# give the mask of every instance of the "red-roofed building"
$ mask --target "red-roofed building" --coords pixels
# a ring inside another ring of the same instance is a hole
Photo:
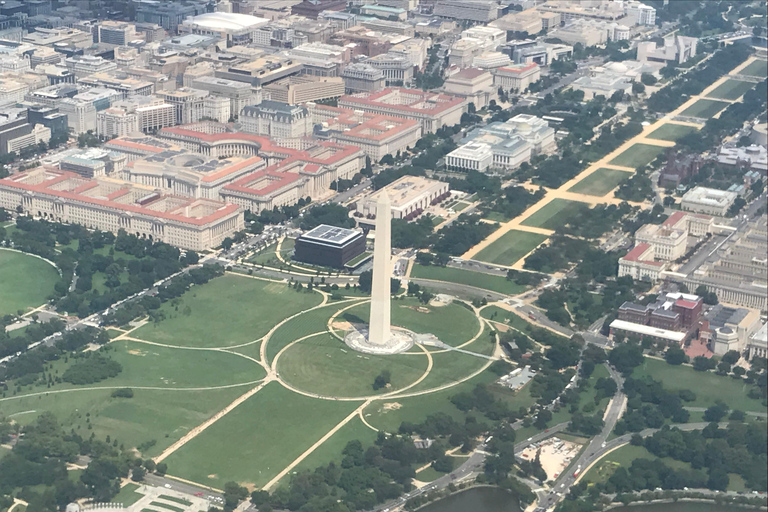
[[[532,62],[530,63],[513,65],[504,67],[496,68],[493,73],[493,85],[497,88],[501,87],[505,91],[516,91],[521,92],[527,89],[529,85],[540,79],[540,66],[536,63]]]
[[[414,146],[421,136],[421,124],[415,120],[352,110],[317,104],[308,104],[313,124],[323,124],[323,129],[315,136],[327,138],[337,143],[350,144],[361,148],[375,163],[387,154],[394,155],[398,152]]]
[[[224,238],[244,228],[242,212],[238,206],[214,200],[161,194],[151,187],[124,183],[110,179],[87,179],[75,173],[46,167],[39,167],[0,180],[0,206],[10,210],[20,206],[25,213],[57,222],[78,224],[86,227],[116,233],[121,229],[142,238],[161,241],[181,248],[199,251],[220,245]]]
[[[667,268],[668,263],[654,260],[654,250],[653,246],[647,243],[638,243],[628,254],[619,259],[619,266],[618,277],[630,276],[634,279],[640,280],[645,279],[656,282],[659,278],[659,274]]]
[[[342,96],[337,103],[339,107],[378,114],[417,120],[421,124],[423,133],[433,133],[444,126],[450,126],[460,123],[461,115],[466,111],[468,102],[463,98],[446,94],[422,91],[417,89],[395,88],[388,88],[381,91],[370,93],[362,93]]]

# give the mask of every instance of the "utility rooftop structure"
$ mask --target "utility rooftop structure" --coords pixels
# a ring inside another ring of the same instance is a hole
[[[346,263],[365,251],[365,237],[361,231],[322,224],[302,235],[296,240],[295,251],[295,259],[308,263],[339,268],[343,267]]]

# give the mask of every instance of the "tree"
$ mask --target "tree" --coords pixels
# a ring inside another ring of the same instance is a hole
[[[733,365],[738,362],[741,356],[739,352],[735,350],[731,350],[722,356],[721,361],[728,363],[729,365]]]
[[[249,495],[247,488],[241,486],[235,482],[231,481],[225,484],[224,490],[225,508],[232,510],[237,506],[240,501],[246,499]]]
[[[689,359],[684,350],[679,347],[675,345],[671,347],[665,352],[664,357],[668,364],[673,365],[680,365],[684,363],[688,362]]]
[[[609,362],[618,370],[624,374],[628,374],[632,372],[632,369],[642,364],[643,362],[643,357],[642,348],[637,345],[627,343],[619,345],[612,350],[609,355]]]
[[[451,458],[444,454],[443,454],[438,457],[432,462],[432,468],[439,472],[444,473],[450,473],[453,469],[453,463]]]
[[[140,466],[138,467],[133,468],[132,473],[131,479],[136,482],[138,482],[143,481],[146,473],[146,469]]]
[[[389,370],[383,370],[375,379],[373,385],[373,390],[378,390],[385,387],[390,383],[391,379],[391,375]]]
[[[160,462],[161,463],[157,463],[155,470],[156,474],[162,476],[166,474],[168,468],[166,463]]]
[[[632,90],[633,94],[640,94],[645,92],[645,85],[639,82],[633,82],[632,86]]]
[[[704,421],[708,422],[712,422],[716,423],[720,421],[729,413],[729,408],[725,403],[719,402],[714,405],[708,408],[704,413],[703,417]]]
[[[694,370],[699,371],[707,371],[715,368],[717,363],[716,360],[702,356],[696,356],[693,360],[693,366]]]
[[[221,245],[223,249],[228,250],[231,248],[234,243],[233,239],[229,237],[224,238]]]
[[[641,82],[645,85],[653,85],[657,83],[657,79],[654,75],[650,73],[644,72],[641,76]]]

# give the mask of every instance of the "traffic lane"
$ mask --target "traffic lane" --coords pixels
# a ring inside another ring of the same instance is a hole
[[[496,292],[476,287],[443,281],[431,280],[411,277],[409,281],[427,288],[431,291],[433,290],[442,293],[459,296],[468,296],[476,298],[485,298],[490,301],[500,301],[508,298],[510,296]]]

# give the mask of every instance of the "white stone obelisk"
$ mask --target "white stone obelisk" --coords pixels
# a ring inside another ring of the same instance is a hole
[[[382,190],[377,201],[375,229],[371,303],[368,340],[371,345],[383,347],[388,345],[391,337],[390,320],[391,241],[391,203],[387,190]]]

